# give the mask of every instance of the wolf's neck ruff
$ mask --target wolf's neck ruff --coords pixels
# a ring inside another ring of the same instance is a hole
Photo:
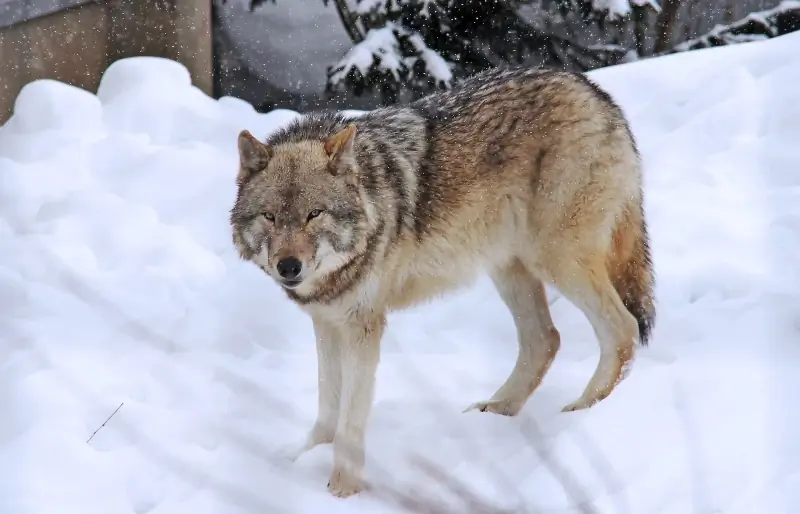
[[[382,222],[367,240],[366,248],[336,269],[316,279],[311,285],[311,291],[305,294],[296,290],[285,290],[288,297],[300,305],[319,304],[327,304],[339,298],[346,293],[351,292],[357,287],[371,267],[377,255],[380,241],[380,236],[384,229]]]

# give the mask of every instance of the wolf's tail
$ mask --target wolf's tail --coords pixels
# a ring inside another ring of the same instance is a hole
[[[612,250],[607,262],[607,267],[611,281],[627,309],[637,320],[641,345],[646,346],[655,323],[655,306],[653,293],[655,280],[651,257],[647,227],[641,202],[629,205],[613,232]]]

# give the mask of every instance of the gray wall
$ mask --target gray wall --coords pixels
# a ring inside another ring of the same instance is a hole
[[[33,80],[46,78],[60,81],[95,92],[108,65],[120,58],[142,55],[163,57],[176,60],[187,66],[195,85],[210,94],[212,90],[212,71],[210,5],[200,0],[96,0],[92,1],[58,0],[0,0],[0,124],[8,118],[20,89]]]

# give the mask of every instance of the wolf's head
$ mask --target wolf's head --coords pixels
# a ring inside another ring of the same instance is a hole
[[[343,266],[365,249],[369,227],[367,208],[358,187],[358,168],[353,149],[356,127],[350,124],[323,139],[294,139],[269,145],[259,142],[246,130],[241,132],[238,139],[240,162],[237,199],[231,213],[234,244],[243,259],[252,261],[286,289],[296,289]]]

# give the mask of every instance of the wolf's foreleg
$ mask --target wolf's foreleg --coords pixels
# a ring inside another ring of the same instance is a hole
[[[340,351],[341,335],[334,325],[318,317],[312,317],[316,340],[318,377],[318,412],[316,421],[303,444],[289,455],[291,460],[297,460],[300,456],[321,444],[332,443],[339,418],[342,378],[340,359]]]
[[[340,328],[342,336],[340,350],[342,380],[340,413],[333,443],[334,458],[333,471],[327,487],[334,496],[346,497],[360,492],[364,487],[362,475],[365,462],[365,432],[372,406],[376,374],[380,356],[380,344],[386,322],[385,317],[371,315],[365,318],[357,316]]]

